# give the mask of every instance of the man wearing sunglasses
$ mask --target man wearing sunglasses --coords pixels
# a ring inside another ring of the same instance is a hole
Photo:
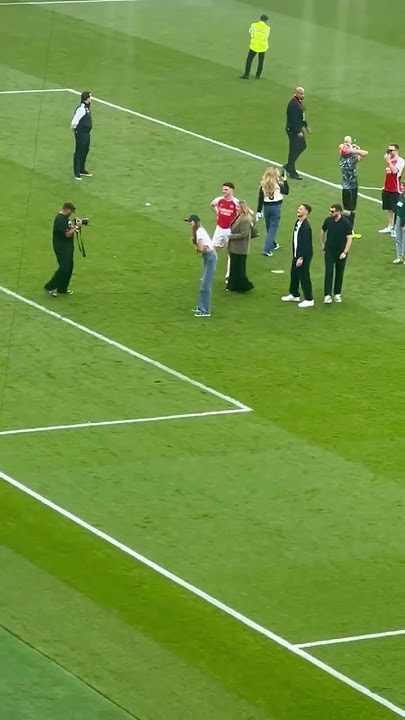
[[[382,191],[382,208],[387,211],[388,219],[388,226],[379,231],[382,235],[390,233],[395,238],[395,223],[394,219],[395,215],[396,207],[401,189],[401,177],[405,164],[405,160],[399,156],[399,145],[394,143],[390,143],[384,156],[384,160],[386,165],[384,187]]]
[[[328,304],[332,303],[332,290],[333,288],[334,300],[339,303],[342,301],[341,292],[347,256],[351,246],[352,238],[352,229],[350,221],[345,217],[343,217],[343,207],[339,204],[335,204],[330,207],[329,216],[323,223],[320,236],[321,249],[324,253],[325,263],[324,293],[325,295],[324,303]]]

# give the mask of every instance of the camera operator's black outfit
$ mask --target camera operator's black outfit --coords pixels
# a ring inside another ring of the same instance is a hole
[[[75,139],[75,150],[73,158],[73,168],[75,177],[79,179],[81,175],[89,175],[85,167],[86,160],[89,152],[90,144],[90,135],[92,128],[92,119],[90,106],[85,103],[81,103],[81,105],[77,108],[72,121],[72,125],[74,129]]]
[[[58,268],[52,277],[44,287],[49,292],[56,290],[61,294],[67,294],[73,270],[74,242],[74,235],[70,237],[66,237],[66,233],[72,226],[67,216],[59,212],[55,218],[53,226],[53,247],[58,263]]]
[[[292,179],[301,179],[296,170],[295,164],[297,160],[306,148],[306,141],[303,132],[303,128],[307,128],[308,126],[305,116],[305,110],[302,102],[294,95],[287,105],[287,114],[286,131],[289,141],[289,151],[287,163],[283,166],[288,172]],[[302,137],[299,137],[299,133],[302,133]]]

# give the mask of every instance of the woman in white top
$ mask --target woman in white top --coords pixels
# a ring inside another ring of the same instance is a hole
[[[200,217],[192,213],[186,220],[189,224],[192,230],[192,242],[196,247],[197,252],[202,253],[203,263],[203,274],[201,280],[199,298],[194,313],[196,317],[211,317],[211,296],[213,280],[217,263],[217,254],[211,238],[207,231],[201,225]]]
[[[272,256],[273,250],[278,248],[276,241],[276,237],[281,217],[281,209],[284,195],[289,195],[289,186],[286,178],[282,176],[278,168],[269,166],[262,177],[259,193],[256,219],[260,219],[264,215],[267,233],[263,249],[262,254],[266,256]]]

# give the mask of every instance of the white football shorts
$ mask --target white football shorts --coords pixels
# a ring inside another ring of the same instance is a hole
[[[230,229],[226,229],[222,228],[217,225],[214,232],[212,239],[213,245],[218,248],[223,248],[227,247],[230,233]]]

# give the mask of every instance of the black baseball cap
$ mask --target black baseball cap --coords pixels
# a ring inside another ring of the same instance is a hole
[[[196,222],[200,222],[200,218],[199,216],[195,214],[191,214],[188,218],[185,219],[186,222],[190,222],[192,221]]]

